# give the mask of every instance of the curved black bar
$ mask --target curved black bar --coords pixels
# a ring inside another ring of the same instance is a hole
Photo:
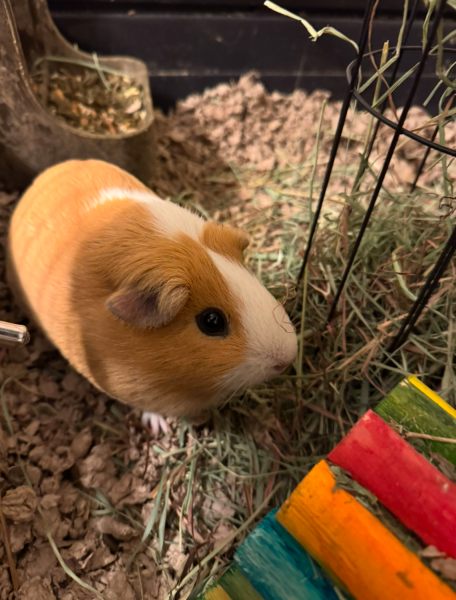
[[[297,282],[299,284],[304,274],[310,253],[314,236],[316,231],[327,188],[331,175],[345,123],[346,118],[355,86],[364,51],[367,43],[369,26],[369,19],[376,0],[369,0],[366,5],[366,9],[362,29],[358,46],[359,50],[357,57],[352,64],[355,68],[350,80],[341,110],[337,127],[325,173],[316,209],[309,233],[307,245]]]
[[[380,119],[377,119],[367,150],[360,164],[356,179],[359,184],[367,166],[369,158],[373,149],[375,141],[377,137],[381,123]],[[416,17],[418,6],[421,0],[414,0],[410,13],[408,17],[403,37],[403,44],[406,44]],[[388,86],[390,87],[394,84],[404,53],[404,49],[407,46],[402,46],[397,59],[393,66],[393,71],[388,82]],[[388,102],[388,97],[386,97],[381,104],[379,108],[379,112],[382,116]],[[376,54],[372,52],[367,55],[368,56]]]
[[[432,22],[431,30],[419,63],[410,92],[404,105],[398,124],[393,127],[394,131],[393,138],[391,142],[375,187],[359,232],[349,258],[337,290],[327,318],[327,323],[330,324],[334,316],[339,300],[344,288],[372,214],[377,200],[398,141],[400,136],[403,132],[403,126],[409,110],[412,104],[421,79],[428,56],[431,50],[437,33],[437,29],[441,20],[446,3],[446,0],[440,0],[436,13]],[[381,118],[385,118],[382,114],[377,118]]]
[[[456,149],[451,149],[434,142],[432,138],[429,140],[402,127],[400,133],[421,144],[437,151],[451,156],[456,157]],[[353,90],[353,95],[362,106],[373,116],[379,121],[394,130],[397,130],[398,124],[393,122],[371,106],[362,96],[357,90]],[[423,50],[420,46],[403,47],[403,51],[416,50]],[[352,62],[347,68],[347,77],[351,77],[351,70],[354,63]],[[456,48],[445,48],[444,51],[449,52],[456,53]],[[365,58],[372,54],[377,54],[381,52],[380,50],[362,56]]]

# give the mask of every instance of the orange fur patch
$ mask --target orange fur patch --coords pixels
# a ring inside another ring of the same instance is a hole
[[[243,262],[243,253],[248,246],[250,241],[249,235],[243,230],[216,224],[213,222],[205,222],[201,236],[201,243],[211,250],[228,258],[234,259],[239,262]]]

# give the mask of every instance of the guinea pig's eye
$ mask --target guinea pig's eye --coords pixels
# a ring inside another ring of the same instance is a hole
[[[223,312],[215,308],[207,308],[196,317],[196,323],[201,332],[209,336],[226,336],[228,333],[228,324],[227,319]]]

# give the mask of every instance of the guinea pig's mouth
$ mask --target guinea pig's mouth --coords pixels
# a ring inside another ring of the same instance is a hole
[[[289,367],[292,361],[277,361],[273,364],[269,361],[257,361],[259,362],[245,363],[237,367],[225,375],[221,386],[222,392],[225,396],[233,396],[246,390],[277,377]]]
[[[273,365],[272,369],[277,372],[280,373],[282,373],[289,365],[289,363],[283,362],[281,363],[280,363]]]

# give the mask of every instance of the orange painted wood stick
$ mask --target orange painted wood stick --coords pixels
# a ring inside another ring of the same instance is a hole
[[[313,468],[278,512],[277,519],[302,546],[331,574],[342,581],[352,595],[358,600],[456,600],[456,594],[433,573],[366,509],[351,495],[340,489],[334,492],[335,478],[324,460]]]

